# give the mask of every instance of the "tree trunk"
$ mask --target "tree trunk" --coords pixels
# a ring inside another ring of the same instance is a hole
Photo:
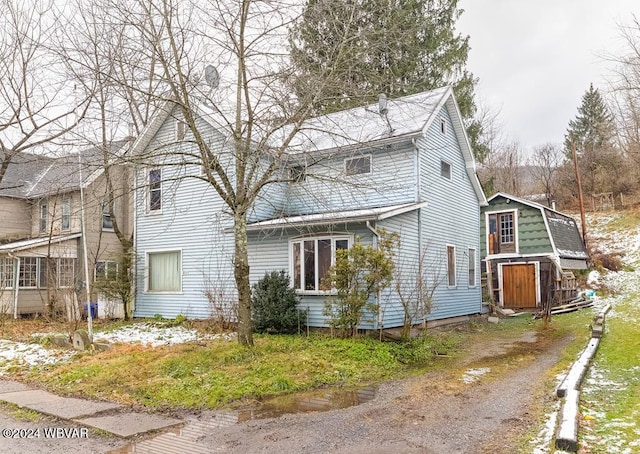
[[[247,244],[247,221],[245,213],[234,213],[234,240],[235,244],[234,265],[234,274],[238,296],[238,325],[237,330],[239,343],[243,345],[253,345],[251,311],[251,293],[249,277],[249,268]]]

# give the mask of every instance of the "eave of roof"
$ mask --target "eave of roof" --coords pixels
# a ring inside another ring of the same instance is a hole
[[[418,202],[416,203],[409,203],[384,207],[321,213],[308,214],[277,218],[253,223],[247,226],[247,231],[252,231],[277,228],[304,227],[339,223],[352,222],[380,221],[427,206],[427,202]]]
[[[54,244],[79,238],[82,235],[79,233],[74,233],[76,234],[53,236],[55,237],[46,237],[27,239],[1,245],[0,248],[0,253],[13,253],[38,247],[44,246],[48,244]]]

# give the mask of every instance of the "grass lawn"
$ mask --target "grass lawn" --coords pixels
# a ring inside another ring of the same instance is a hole
[[[480,322],[461,328],[429,333],[421,339],[407,343],[381,342],[374,338],[338,339],[318,334],[308,336],[278,336],[256,335],[254,348],[241,347],[236,341],[215,340],[152,348],[134,344],[123,344],[101,353],[82,353],[70,363],[38,367],[22,373],[22,377],[58,393],[85,396],[156,408],[186,408],[190,409],[221,408],[239,402],[328,386],[355,387],[427,372],[445,367],[456,369],[472,348],[490,340],[511,339],[528,330],[537,330],[539,339],[549,341],[568,334],[577,339],[588,332],[587,326],[590,315],[570,314],[554,318],[551,328],[545,329],[542,322],[522,317],[503,320],[497,325]],[[572,361],[584,342],[576,340],[576,347],[568,350],[566,364]],[[531,355],[521,352],[529,361]]]

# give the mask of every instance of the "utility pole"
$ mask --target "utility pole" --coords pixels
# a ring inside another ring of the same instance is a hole
[[[573,137],[570,137],[570,140],[576,178],[578,188],[579,200],[581,219],[581,224],[582,236],[585,247],[588,251],[587,238],[586,223],[584,205],[583,194],[580,174],[578,166],[576,149]]]

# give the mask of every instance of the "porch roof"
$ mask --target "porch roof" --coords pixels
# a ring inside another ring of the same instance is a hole
[[[14,253],[39,247],[44,246],[51,243],[52,244],[60,243],[66,241],[79,238],[82,234],[78,233],[74,233],[74,234],[54,236],[52,237],[41,237],[22,240],[0,245],[0,254]]]
[[[427,202],[414,202],[403,204],[384,207],[318,213],[283,217],[252,223],[247,226],[248,231],[268,229],[332,224],[340,222],[354,222],[377,221],[382,220],[418,209],[427,206]]]

